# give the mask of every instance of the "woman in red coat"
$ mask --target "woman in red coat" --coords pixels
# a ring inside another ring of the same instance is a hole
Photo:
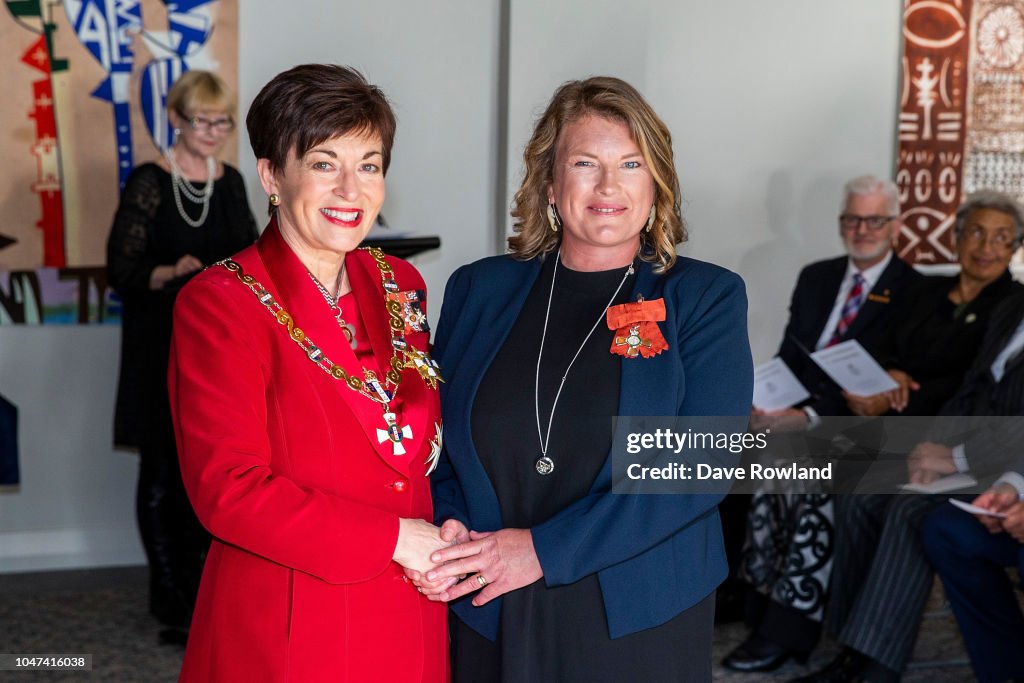
[[[339,66],[305,65],[277,75],[256,97],[246,121],[262,184],[269,195],[272,217],[258,244],[198,275],[182,292],[176,304],[169,383],[184,483],[197,515],[214,537],[204,571],[180,680],[185,681],[446,681],[448,676],[445,607],[427,600],[404,577],[403,568],[427,570],[429,553],[444,545],[430,520],[432,508],[427,478],[441,441],[436,367],[429,358],[423,280],[411,265],[373,250],[357,249],[382,206],[396,120],[383,94],[355,71]]]

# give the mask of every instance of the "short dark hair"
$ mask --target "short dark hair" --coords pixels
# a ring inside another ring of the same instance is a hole
[[[369,83],[361,73],[349,67],[326,64],[304,64],[280,73],[262,88],[250,107],[246,121],[251,146],[257,159],[266,158],[275,171],[284,167],[290,151],[294,150],[297,157],[301,157],[314,147],[332,138],[352,133],[380,136],[382,144],[382,170],[387,173],[396,129],[396,118],[386,97],[380,88]]]

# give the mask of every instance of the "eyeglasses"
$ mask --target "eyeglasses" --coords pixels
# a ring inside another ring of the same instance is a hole
[[[875,215],[869,216],[861,216],[853,214],[841,214],[839,217],[839,222],[842,229],[850,231],[856,231],[862,222],[871,230],[876,231],[881,229],[888,223],[898,217],[896,216],[879,216]]]
[[[966,228],[962,231],[960,237],[964,242],[979,245],[988,242],[994,246],[1001,249],[1008,249],[1014,246],[1016,242],[1015,236],[1008,231],[998,230],[990,233],[983,227],[979,225],[975,225]]]
[[[220,118],[211,120],[201,116],[187,117],[182,113],[178,112],[188,122],[190,129],[203,132],[212,131],[227,133],[232,132],[235,128],[235,121],[230,117]]]

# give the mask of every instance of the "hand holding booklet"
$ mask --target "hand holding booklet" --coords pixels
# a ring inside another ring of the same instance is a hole
[[[759,365],[754,368],[754,384],[753,403],[754,407],[767,412],[775,411],[798,404],[810,396],[808,392],[781,358],[777,357]]]
[[[846,392],[862,396],[870,396],[895,389],[899,386],[862,346],[855,340],[850,339],[830,347],[821,349],[810,354],[811,359]]]
[[[1007,518],[1007,514],[987,509],[962,501],[956,499],[950,498],[949,502],[955,506],[972,514],[978,515],[989,516],[1001,519]]]

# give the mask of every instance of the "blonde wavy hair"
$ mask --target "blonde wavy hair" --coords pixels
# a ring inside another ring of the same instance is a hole
[[[565,126],[587,115],[594,115],[622,122],[627,125],[653,177],[655,188],[656,218],[650,231],[641,231],[640,259],[657,264],[654,272],[663,273],[676,262],[676,246],[688,238],[681,215],[679,182],[674,166],[670,131],[635,87],[616,77],[599,76],[565,83],[558,88],[546,110],[540,118],[524,151],[525,176],[515,196],[511,215],[515,218],[514,233],[508,240],[510,255],[521,260],[528,260],[553,251],[559,247],[562,233],[552,231],[547,220],[548,188],[552,182],[558,140]]]

